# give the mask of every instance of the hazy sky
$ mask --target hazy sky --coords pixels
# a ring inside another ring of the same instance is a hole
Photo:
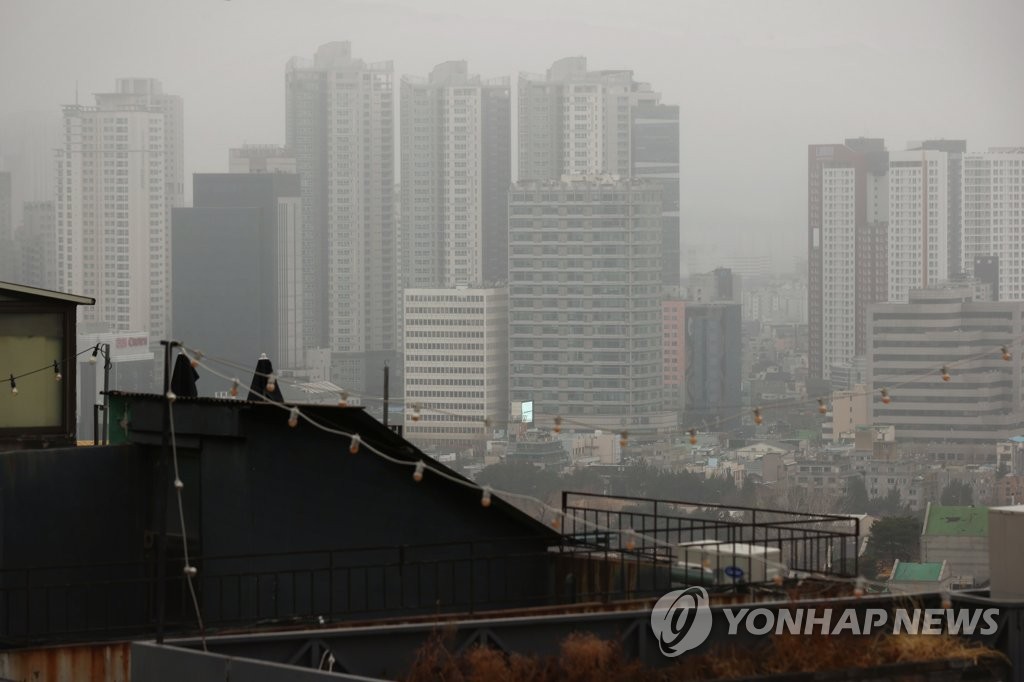
[[[0,122],[19,112],[58,112],[60,104],[73,102],[77,81],[82,103],[93,104],[91,93],[111,90],[117,76],[160,78],[166,91],[184,96],[186,119],[186,184],[191,185],[191,173],[227,171],[227,148],[245,143],[284,143],[284,62],[293,55],[309,57],[320,43],[351,39],[355,55],[370,61],[394,60],[396,73],[424,75],[439,61],[467,59],[471,70],[485,77],[544,71],[556,58],[584,54],[593,68],[630,68],[664,94],[664,102],[681,104],[683,240],[709,243],[723,250],[767,251],[780,260],[803,257],[806,246],[806,144],[864,135],[885,137],[890,149],[902,149],[908,139],[966,138],[971,151],[994,145],[1024,145],[1024,3],[1020,0],[855,0],[674,1],[522,0],[502,4],[485,0],[433,0],[429,2],[346,2],[335,0],[0,0]]]

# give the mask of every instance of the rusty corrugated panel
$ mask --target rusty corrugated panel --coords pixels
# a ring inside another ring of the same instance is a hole
[[[130,642],[113,643],[75,645],[6,651],[0,654],[0,679],[18,682],[130,682]]]

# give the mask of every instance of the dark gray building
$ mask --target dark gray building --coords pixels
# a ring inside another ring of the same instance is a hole
[[[298,175],[273,173],[269,174],[195,174],[194,179],[194,207],[174,209],[172,216],[174,337],[192,347],[243,362],[253,362],[265,351],[279,368],[297,367],[302,363],[302,332],[306,318],[302,304],[301,204]]]
[[[732,303],[687,303],[685,310],[685,360],[684,425],[715,431],[728,430],[740,426],[741,403],[742,329],[741,305]]]
[[[595,428],[614,430],[627,427],[637,430],[675,427],[676,415],[662,412],[661,239],[661,197],[658,183],[601,176],[555,182],[521,182],[513,185],[510,195],[509,321],[510,400],[535,402],[535,421],[547,429],[556,415]]]
[[[632,177],[648,179],[661,184],[663,205],[662,220],[663,233],[662,244],[662,283],[667,286],[678,286],[680,282],[680,168],[679,106],[642,102],[632,109]]]
[[[963,155],[967,150],[966,140],[927,140],[921,143],[920,149],[947,152],[947,252],[948,272],[950,279],[960,273],[963,267],[962,261],[963,219],[962,211],[963,195],[962,187],[963,167]]]

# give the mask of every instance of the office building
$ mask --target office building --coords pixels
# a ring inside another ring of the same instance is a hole
[[[989,282],[995,281],[997,300],[1024,301],[1024,244],[1021,240],[1024,229],[1024,147],[1010,148],[992,148],[985,152],[966,153],[963,158],[963,267],[968,273],[973,266],[976,277]]]
[[[333,351],[334,382],[356,393],[366,390],[368,367],[376,374],[383,359],[395,361],[397,312],[396,234],[394,216],[394,114],[393,71],[392,62],[368,63],[352,56],[350,42],[332,42],[320,47],[312,60],[290,59],[286,71],[286,146],[295,156],[301,187],[303,213],[302,246],[308,268],[303,281],[303,309],[313,311],[304,343],[306,347],[328,346]]]
[[[899,441],[923,452],[950,459],[963,457],[984,461],[994,458],[996,443],[1021,433],[1024,422],[1022,407],[1021,364],[1020,352],[1012,352],[1009,362],[1002,358],[1000,346],[1012,347],[1024,332],[1024,303],[975,301],[976,288],[970,283],[948,283],[909,291],[909,303],[875,304],[869,310],[868,386],[872,394],[872,423],[895,426]],[[889,404],[882,403],[881,389],[889,391]],[[949,381],[942,379],[942,367],[947,367]]]
[[[619,179],[610,175],[516,183],[510,191],[510,297],[510,400],[534,402],[534,422],[550,429],[556,416],[577,421],[573,428],[651,430],[675,427],[676,415],[663,412],[661,297],[661,206],[660,185],[647,181]]]
[[[507,78],[485,81],[469,73],[466,61],[453,61],[437,65],[426,79],[404,76],[401,82],[401,234],[403,262],[399,274],[403,287],[439,287],[476,286],[505,280],[507,265],[507,192],[511,177],[511,153],[510,86]]]
[[[56,198],[58,289],[78,291],[97,299],[95,306],[79,310],[85,322],[106,324],[112,331],[142,330],[149,332],[151,343],[167,337],[170,327],[169,212],[183,203],[183,121],[181,97],[163,93],[159,80],[130,78],[117,80],[115,93],[96,94],[96,106],[68,105],[63,108],[63,142],[57,150]]]
[[[508,293],[506,288],[460,288],[406,289],[404,300],[405,339],[404,350],[404,387],[405,405],[404,436],[419,446],[436,451],[456,451],[470,449],[481,455],[494,430],[504,430],[508,415]]]
[[[864,349],[866,305],[886,299],[887,293],[888,165],[888,154],[882,139],[854,138],[839,144],[810,145],[808,152],[808,289],[809,367],[811,377],[829,379],[832,366],[844,364]]]
[[[741,305],[734,303],[702,303],[688,302],[685,311],[685,345],[686,353],[683,428],[697,428],[710,431],[723,431],[738,427],[743,411],[741,405],[742,353],[742,324]]]
[[[303,259],[301,233],[301,204],[298,175],[283,173],[194,174],[194,207],[174,209],[172,224],[175,337],[191,347],[245,364],[254,363],[261,353],[267,353],[279,370],[303,366],[303,332],[308,312],[301,306]]]
[[[679,286],[680,251],[679,230],[679,107],[660,104],[660,93],[653,91],[650,84],[636,81],[631,70],[610,70],[588,71],[585,57],[570,57],[555,62],[545,75],[520,74],[518,85],[518,176],[520,180],[558,180],[564,175],[610,174],[645,178],[661,185],[663,206],[662,282],[668,286]]]
[[[890,153],[889,167],[888,302],[907,302],[910,289],[923,288],[948,280],[949,217],[948,192],[948,153],[940,150],[921,149]]]

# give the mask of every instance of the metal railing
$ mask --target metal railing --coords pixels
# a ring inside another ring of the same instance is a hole
[[[803,513],[739,506],[573,492],[562,492],[563,530],[567,539],[592,542],[598,538],[609,548],[633,550],[649,557],[651,561],[670,561],[677,569],[701,569],[691,564],[714,554],[710,545],[722,545],[717,551],[722,561],[711,560],[715,583],[760,582],[793,572],[855,578],[858,574],[859,518],[841,515]],[[752,563],[768,564],[754,573],[761,580],[752,580],[750,574],[733,571],[731,576],[725,569]]]

